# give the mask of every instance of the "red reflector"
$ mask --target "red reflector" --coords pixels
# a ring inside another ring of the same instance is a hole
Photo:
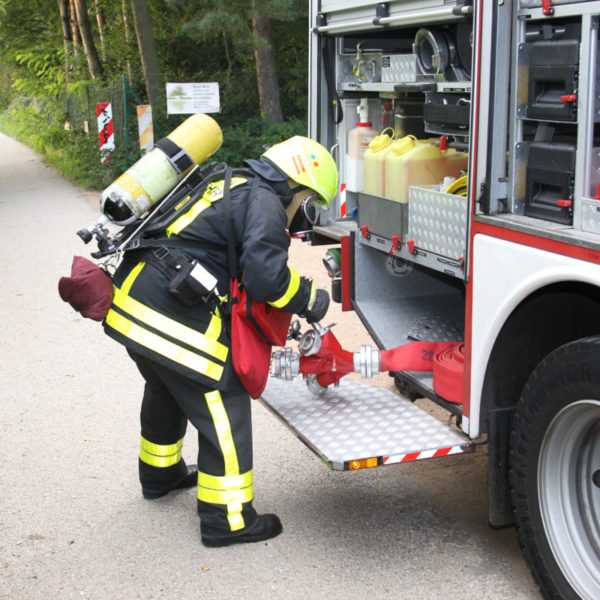
[[[564,95],[560,97],[560,100],[564,102],[575,102],[577,99],[577,95],[575,94],[567,94],[569,95]]]
[[[557,202],[556,200],[556,205],[562,207],[571,207],[572,205],[572,201],[570,200],[558,200]]]

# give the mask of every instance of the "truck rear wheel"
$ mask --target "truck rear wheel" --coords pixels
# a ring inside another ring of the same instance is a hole
[[[511,474],[512,496],[519,536],[526,556],[545,598],[600,599],[600,337],[592,337],[567,344],[550,353],[537,367],[526,384],[516,410],[511,439]]]

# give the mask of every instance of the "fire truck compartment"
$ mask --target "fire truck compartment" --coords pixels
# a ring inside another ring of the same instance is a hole
[[[278,417],[318,456],[334,470],[354,470],[358,468],[384,465],[471,452],[476,448],[465,435],[452,429],[413,403],[390,390],[351,379],[342,380],[337,388],[330,386],[324,396],[318,397],[309,390],[304,380],[298,377],[292,381],[287,381],[271,378],[261,398],[262,404]]]
[[[354,267],[352,275],[353,305],[379,347],[389,349],[410,341],[462,341],[464,336],[464,318],[465,304],[463,283],[457,279],[410,263],[394,262],[394,258],[365,245],[358,236],[354,236]]]

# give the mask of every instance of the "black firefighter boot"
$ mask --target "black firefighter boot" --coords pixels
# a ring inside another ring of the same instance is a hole
[[[274,514],[258,515],[253,525],[234,533],[229,533],[225,535],[211,535],[207,527],[201,526],[202,542],[206,547],[222,547],[240,543],[252,543],[266,540],[278,536],[282,531],[282,525],[280,519]]]
[[[153,492],[142,490],[144,499],[155,499],[160,498],[175,490],[189,488],[193,487],[197,485],[197,471],[198,473],[197,465],[186,465],[186,474],[177,485],[166,490],[158,492]]]

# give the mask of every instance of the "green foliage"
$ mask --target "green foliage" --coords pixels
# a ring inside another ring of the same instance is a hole
[[[273,22],[273,44],[278,49],[276,59],[283,115],[293,115],[299,118],[306,117],[308,105],[308,47],[307,24],[306,18],[297,18],[287,22]]]
[[[0,115],[0,129],[19,140],[29,145],[39,152],[44,153],[51,148],[63,145],[68,142],[68,136],[58,118],[53,105],[25,98],[21,98],[14,101],[5,112]]]
[[[277,143],[295,135],[306,135],[307,127],[306,122],[298,119],[291,119],[287,122],[277,123],[267,122],[258,117],[252,117],[247,120],[231,125],[221,125],[224,138],[223,147],[213,156],[213,160],[226,162],[232,166],[240,166],[246,158],[258,158],[265,150],[264,146],[271,146]]]
[[[0,97],[0,110],[6,108],[20,93],[13,87],[13,83],[36,90],[35,96],[45,101],[45,86],[52,86],[50,72],[60,60],[57,53],[63,50],[62,37],[56,34],[58,23],[58,10],[55,2],[37,3],[33,7],[30,2],[23,2],[16,0],[4,0],[0,12],[0,68],[2,75]]]
[[[64,51],[58,49],[53,52],[48,52],[40,48],[35,48],[18,52],[15,56],[15,61],[26,69],[26,76],[15,77],[13,85],[20,94],[43,98],[58,98],[64,89],[66,81],[64,63]]]
[[[74,132],[69,152],[69,156],[71,163],[72,177],[86,187],[94,189],[104,189],[121,174],[140,158],[141,154],[137,143],[129,143],[126,148],[123,143],[117,144],[109,159],[102,164],[98,144],[98,136],[91,134],[85,135],[82,131]]]
[[[57,2],[41,2],[37,0],[0,0],[0,130],[26,143],[45,156],[46,160],[81,185],[95,189],[104,188],[139,158],[138,137],[135,105],[147,101],[132,17],[129,12],[130,40],[126,42],[121,0],[102,0],[100,4],[106,23],[102,50],[96,20],[96,3],[88,0],[89,17],[106,78],[105,82],[91,81],[83,51],[74,52],[72,46],[64,45]],[[306,133],[308,28],[306,0],[261,0],[260,7],[271,18],[284,122],[270,125],[260,118],[251,18],[253,3],[248,0],[147,0],[162,72],[167,82],[219,81],[222,112],[214,116],[224,131],[224,145],[215,158],[239,166],[246,158],[260,156],[265,144],[270,145],[293,135]],[[117,148],[107,163],[100,162],[95,121],[95,102],[110,100],[113,104]],[[155,139],[166,135],[184,121],[187,115],[166,115],[166,104],[153,107]],[[125,146],[124,117],[121,103],[122,75],[130,70],[132,77],[127,109],[128,142]],[[90,131],[87,135],[82,129],[87,120]],[[68,120],[71,130],[64,130]]]

